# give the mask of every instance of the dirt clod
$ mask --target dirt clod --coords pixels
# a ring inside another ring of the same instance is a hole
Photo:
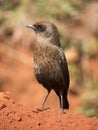
[[[0,110],[6,107],[5,103],[2,102],[0,105]]]
[[[31,129],[38,130],[45,130],[43,129],[50,130],[66,130],[64,129],[71,130],[98,130],[98,119],[97,115],[96,117],[89,118],[85,116],[77,115],[69,111],[66,111],[66,114],[60,114],[59,111],[58,111],[54,109],[45,110],[37,113],[34,111],[32,111],[32,109],[34,110],[34,108],[23,106],[25,105],[13,103],[13,99],[9,98],[9,100],[7,99],[1,102],[0,103],[0,130],[19,130],[17,129],[26,130],[33,130]]]

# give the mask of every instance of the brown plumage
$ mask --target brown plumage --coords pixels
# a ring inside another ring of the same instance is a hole
[[[69,108],[69,104],[67,99],[67,95],[69,86],[69,73],[66,59],[63,51],[61,47],[59,37],[59,33],[56,26],[52,23],[48,21],[40,21],[32,25],[28,25],[25,27],[32,28],[36,34],[36,41],[34,44],[34,71],[36,78],[38,81],[38,82],[42,84],[44,88],[46,88],[48,92],[44,99],[42,104],[41,107],[44,107],[45,102],[49,94],[52,89],[55,91],[58,96],[60,100],[60,106],[62,109],[62,113],[64,113],[64,109],[68,109]]]

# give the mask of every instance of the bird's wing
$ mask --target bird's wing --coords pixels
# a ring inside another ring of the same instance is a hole
[[[60,59],[59,60],[60,66],[64,80],[64,82],[66,85],[66,87],[69,87],[69,82],[70,78],[69,80],[69,74],[67,62],[66,58],[62,49],[59,49],[60,55]]]

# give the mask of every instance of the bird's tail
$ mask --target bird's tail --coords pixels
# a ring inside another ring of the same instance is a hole
[[[67,97],[67,93],[65,91],[62,95],[63,99],[63,109],[69,109],[69,105]],[[60,103],[60,107],[62,107],[61,104],[61,98],[60,94],[56,92],[59,97]]]
[[[67,97],[66,98],[64,94],[63,97],[63,109],[69,109],[69,105]],[[60,100],[60,107],[61,105],[61,98]]]

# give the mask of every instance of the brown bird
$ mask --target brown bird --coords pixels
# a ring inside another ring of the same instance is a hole
[[[36,35],[36,41],[34,44],[34,67],[34,71],[36,78],[40,84],[42,84],[44,88],[46,88],[48,92],[43,101],[41,105],[41,108],[44,108],[44,105],[48,96],[52,89],[55,91],[60,100],[60,106],[62,110],[62,113],[64,113],[64,109],[68,109],[69,108],[69,104],[68,101],[67,96],[69,85],[69,73],[66,59],[63,51],[60,44],[60,38],[59,33],[56,26],[51,22],[47,21],[39,21],[32,25],[32,24],[25,26],[32,29],[33,29]]]

